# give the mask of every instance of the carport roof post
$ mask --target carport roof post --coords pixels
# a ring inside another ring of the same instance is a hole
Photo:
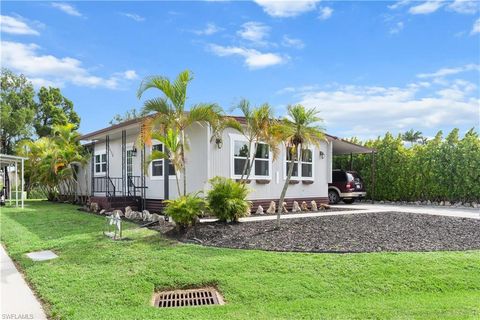
[[[23,193],[24,187],[24,162],[28,158],[16,156],[4,154],[0,154],[0,167],[3,168],[7,166],[15,165],[15,177],[16,185],[15,202],[18,208],[18,178],[17,176],[18,172],[18,164],[21,163],[21,208],[24,208],[24,191]],[[9,181],[10,194],[11,196],[11,184]],[[4,173],[7,174],[7,172]],[[11,203],[11,197],[10,200]]]

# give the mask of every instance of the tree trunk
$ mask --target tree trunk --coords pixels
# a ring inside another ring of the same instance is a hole
[[[243,168],[242,173],[240,180],[241,183],[245,183],[244,178],[246,174],[248,169],[248,165],[250,161],[250,157],[251,155],[250,151],[251,149],[252,141],[249,141],[248,152],[249,155],[246,160]]]
[[[255,143],[253,153],[251,158],[252,158],[249,164],[248,170],[246,178],[247,181],[249,178],[254,164],[256,152],[259,144]]]
[[[179,197],[181,194],[181,192],[179,180],[176,168],[175,170],[175,174],[177,189]]]
[[[291,157],[291,161],[290,161],[287,175],[281,194],[278,207],[277,214],[276,224],[276,228],[277,230],[280,226],[280,217],[283,210],[283,204],[285,197],[293,171],[294,166],[297,156],[298,150],[296,147],[295,150],[296,151]],[[288,149],[287,147],[287,151],[288,153]]]
[[[183,165],[183,195],[185,196],[187,193],[187,187],[186,172],[185,153],[185,133],[183,129],[181,132],[182,145],[181,143],[181,157]]]

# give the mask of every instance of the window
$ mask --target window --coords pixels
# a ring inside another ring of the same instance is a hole
[[[164,159],[159,159],[157,160],[153,160],[151,163],[152,177],[162,177],[164,176],[163,169],[164,163]],[[152,151],[156,150],[157,151],[163,152],[163,144],[161,144],[157,143],[152,146]],[[169,162],[169,176],[175,176],[175,169],[173,164]]]
[[[258,142],[252,169],[250,177],[261,178],[270,178],[270,157],[269,146],[263,143],[259,143]],[[233,175],[237,177],[241,177],[245,167],[246,165],[248,173],[248,158],[250,153],[248,148],[248,144],[246,141],[238,140],[233,140]]]
[[[294,163],[292,175],[293,178],[308,180],[313,180],[313,149],[304,149],[297,153],[297,160]],[[288,148],[287,151],[285,165],[285,177],[288,173],[288,171],[291,160],[291,151],[290,153],[291,148]],[[300,153],[300,158],[298,155]]]
[[[107,162],[106,161],[106,153],[102,153],[104,154],[96,154],[95,157],[95,173],[105,173],[106,171]]]

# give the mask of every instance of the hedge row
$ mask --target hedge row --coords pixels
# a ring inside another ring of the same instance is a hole
[[[478,133],[473,129],[469,130],[461,140],[459,136],[459,129],[454,129],[444,139],[441,131],[432,139],[423,144],[415,144],[405,143],[400,136],[396,137],[389,133],[382,137],[364,142],[352,137],[351,141],[376,149],[375,162],[375,188],[373,195],[374,200],[408,201],[426,200],[435,201],[458,201],[467,202],[480,200],[480,141]],[[363,179],[367,188],[368,197],[372,198],[372,155],[358,155],[353,157],[353,169],[359,172]],[[350,165],[350,156],[340,156],[335,158],[334,163],[335,168],[349,169]]]

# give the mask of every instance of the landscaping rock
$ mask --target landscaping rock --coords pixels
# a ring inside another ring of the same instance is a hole
[[[257,214],[263,215],[264,214],[264,210],[262,206],[260,205],[259,205],[256,211],[256,215]]]
[[[324,203],[320,204],[320,206],[321,208],[327,210],[325,209],[330,209],[331,208],[330,205],[326,204],[322,204]]]
[[[311,203],[311,210],[316,212],[317,210],[318,212],[318,208],[316,203],[315,200],[312,200]]]
[[[449,206],[452,204],[448,201],[445,201],[444,204],[445,206]]]
[[[126,206],[128,207],[125,207],[125,217],[129,218],[129,216],[131,216],[132,211],[133,211],[131,207],[130,206]]]
[[[301,209],[297,201],[293,201],[292,213],[300,212],[301,210]]]
[[[98,203],[94,202],[90,203],[90,210],[91,212],[95,212],[95,213],[99,211],[99,207]]]
[[[301,210],[304,211],[309,211],[309,209],[307,204],[304,200],[301,205]]]
[[[105,211],[107,210],[104,209],[100,210],[99,214],[100,213],[102,215],[103,215],[107,212]]]
[[[287,202],[283,202],[282,208],[282,212],[288,213],[287,204]]]
[[[276,203],[273,201],[271,201],[268,209],[267,210],[267,214],[274,214],[276,211]]]
[[[151,220],[151,215],[149,211],[148,210],[144,210],[143,209],[142,214],[143,221],[151,221],[150,218]]]
[[[151,215],[151,220],[152,222],[156,222],[160,221],[160,215],[159,215],[155,213],[154,213],[152,214]]]

